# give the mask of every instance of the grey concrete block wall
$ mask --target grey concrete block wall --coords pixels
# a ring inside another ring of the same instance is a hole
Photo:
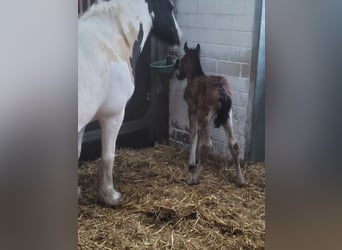
[[[184,35],[182,44],[187,41],[189,47],[195,47],[199,42],[201,46],[201,64],[206,74],[219,75],[225,76],[231,85],[233,104],[233,119],[234,127],[239,145],[241,150],[241,158],[244,158],[247,132],[246,129],[248,114],[250,78],[253,34],[255,0],[176,0],[176,17],[182,30]],[[177,81],[174,76],[170,82],[170,141],[174,143],[187,146],[189,126],[187,112],[187,106],[183,98],[186,81]],[[222,128],[216,129],[211,124],[210,133],[213,144],[213,151],[216,153],[230,156],[228,145],[228,141]]]

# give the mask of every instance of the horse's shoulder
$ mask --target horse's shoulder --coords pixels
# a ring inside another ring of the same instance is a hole
[[[189,82],[188,80],[188,83],[186,87],[185,88],[184,95],[184,99],[188,101],[189,100],[193,99],[197,96],[199,88],[199,87],[196,80],[195,79]]]

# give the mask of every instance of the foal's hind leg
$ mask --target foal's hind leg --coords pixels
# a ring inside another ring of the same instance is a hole
[[[120,204],[121,200],[121,194],[114,189],[113,184],[113,169],[115,153],[115,146],[120,127],[121,127],[124,115],[124,109],[120,115],[100,120],[101,132],[102,154],[101,165],[99,173],[99,181],[98,202],[104,205],[109,206],[116,206]]]
[[[209,136],[209,122],[207,112],[199,113],[198,119],[199,133],[198,163],[195,169],[193,174],[188,182],[189,185],[199,184],[199,179],[200,175],[203,170],[203,162],[205,158],[206,158],[211,147],[211,142]]]
[[[223,124],[228,140],[229,146],[230,151],[235,163],[236,172],[237,180],[237,184],[238,186],[242,186],[245,184],[245,180],[242,173],[240,165],[239,156],[239,146],[238,146],[233,127],[232,114],[232,110],[230,110],[229,115],[228,121]]]

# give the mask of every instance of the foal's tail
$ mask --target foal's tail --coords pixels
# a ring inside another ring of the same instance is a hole
[[[232,100],[230,96],[228,96],[224,88],[222,87],[220,87],[218,91],[219,91],[219,96],[220,96],[219,100],[220,106],[216,113],[216,116],[214,120],[214,124],[215,128],[219,128],[221,126],[226,122],[229,117],[229,112],[231,108],[232,104]]]

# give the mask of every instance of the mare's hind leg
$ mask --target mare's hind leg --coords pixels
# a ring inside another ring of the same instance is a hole
[[[107,118],[100,120],[101,132],[102,154],[101,165],[99,173],[99,189],[97,198],[98,202],[106,206],[115,206],[120,205],[121,199],[121,194],[114,189],[113,184],[113,169],[115,153],[115,147],[116,141],[124,116],[124,108],[120,114],[113,117]]]
[[[78,133],[78,160],[80,157],[82,145],[82,142],[85,129],[85,127],[81,129]],[[78,197],[80,197],[81,191],[80,187],[78,185]]]
[[[198,116],[199,135],[198,162],[198,163],[189,181],[188,180],[188,184],[192,185],[199,184],[199,180],[201,173],[203,170],[203,164],[204,160],[207,156],[209,151],[211,148],[211,142],[209,136],[209,125],[208,112],[200,112]]]
[[[83,135],[84,135],[85,127],[81,129],[78,133],[78,160],[80,157],[82,147]]]
[[[245,185],[245,180],[242,173],[240,165],[239,154],[239,146],[238,146],[233,127],[232,114],[232,110],[230,110],[229,115],[228,121],[223,124],[226,135],[228,139],[228,142],[230,151],[235,163],[237,182],[237,186],[241,186]]]

